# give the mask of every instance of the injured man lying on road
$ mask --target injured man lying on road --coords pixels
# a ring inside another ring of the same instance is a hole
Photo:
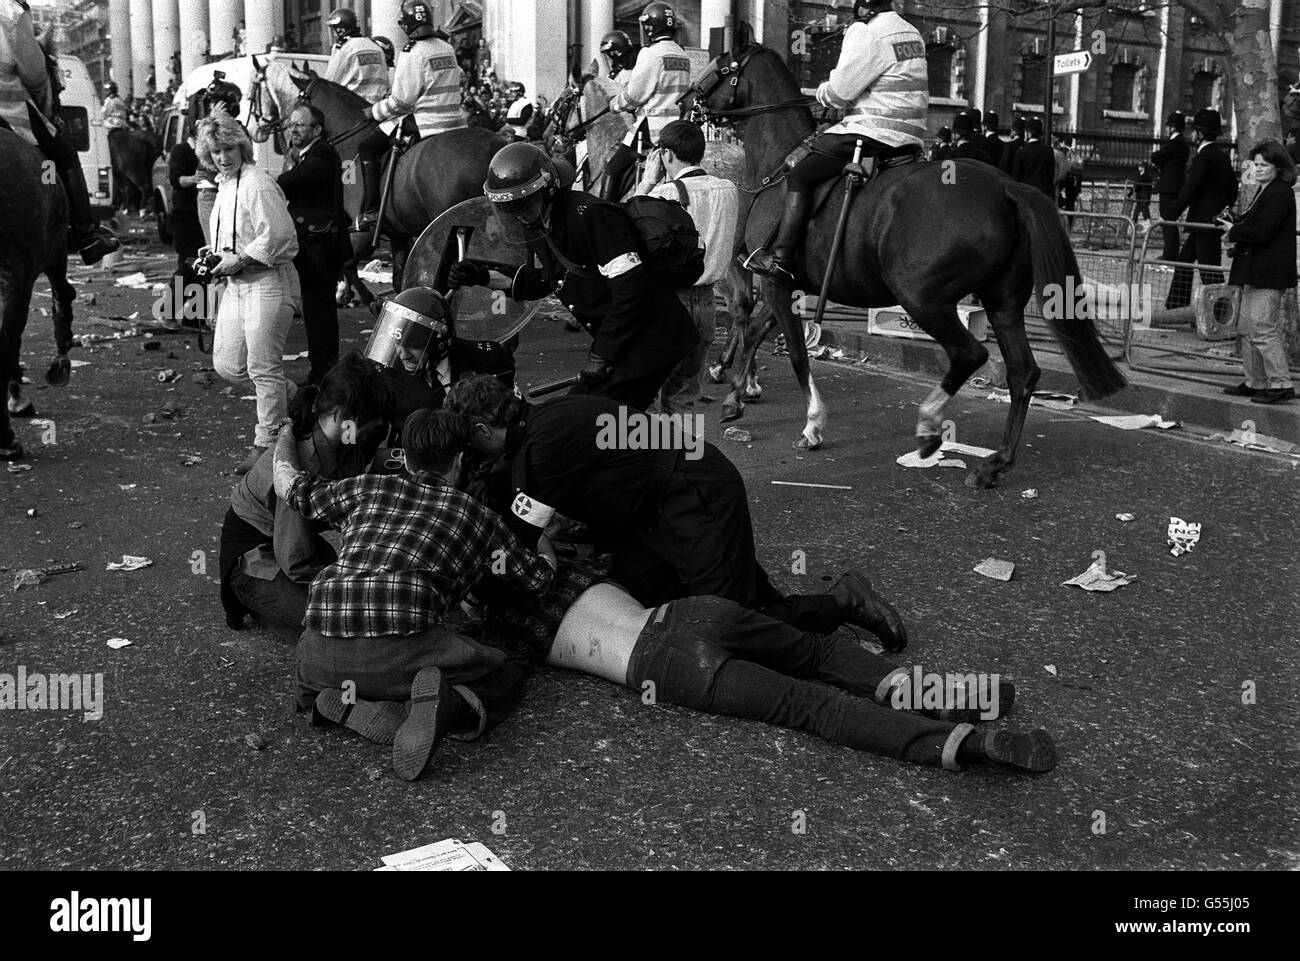
[[[582,565],[566,562],[556,574],[550,544],[540,536],[536,553],[522,546],[496,514],[458,490],[471,424],[455,413],[421,411],[408,420],[403,436],[408,475],[327,482],[298,471],[292,442],[277,447],[275,485],[283,498],[306,516],[335,524],[344,535],[338,561],[313,581],[298,657],[299,705],[311,709],[314,723],[337,722],[393,749],[394,769],[405,779],[417,778],[446,734],[476,736],[516,704],[532,666],[542,662],[626,684],[650,705],[670,704],[803,730],[860,750],[954,770],[977,761],[1035,773],[1054,767],[1055,748],[1048,733],[975,728],[976,721],[1001,719],[1012,708],[1014,687],[1002,681],[992,701],[971,690],[958,703],[989,708],[901,710],[897,692],[910,683],[911,671],[891,664],[842,634],[813,633],[718,596],[685,597],[649,607]],[[451,629],[455,607],[470,596],[487,611],[478,641]]]

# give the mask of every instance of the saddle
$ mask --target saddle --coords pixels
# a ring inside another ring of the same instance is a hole
[[[861,165],[867,174],[861,187],[873,181],[881,171],[908,164],[920,162],[924,159],[922,148],[918,146],[903,146],[881,155],[862,157]],[[814,190],[810,218],[818,216],[827,203],[832,194],[838,195],[847,175],[841,172],[838,176],[823,182]],[[802,143],[787,157],[786,166],[787,170],[811,153],[811,149]]]

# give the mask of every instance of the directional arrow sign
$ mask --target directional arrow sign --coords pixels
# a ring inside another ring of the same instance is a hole
[[[1079,73],[1089,70],[1092,60],[1091,52],[1087,50],[1080,50],[1065,54],[1054,56],[1054,71],[1056,75]]]

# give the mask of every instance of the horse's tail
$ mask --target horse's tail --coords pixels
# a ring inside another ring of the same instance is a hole
[[[1068,233],[1054,204],[1037,189],[1020,183],[1010,182],[1003,187],[1015,212],[1024,238],[1031,251],[1035,293],[1042,303],[1047,303],[1055,290],[1058,304],[1068,288],[1067,279],[1072,277],[1074,290],[1081,289],[1084,282]],[[1078,379],[1084,400],[1104,398],[1122,389],[1128,383],[1103,347],[1091,316],[1078,317],[1048,316],[1047,322]]]

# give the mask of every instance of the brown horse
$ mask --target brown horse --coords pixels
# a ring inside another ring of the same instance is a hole
[[[24,456],[22,446],[11,429],[10,414],[29,417],[36,413],[31,403],[22,401],[20,360],[22,336],[27,322],[35,281],[43,272],[50,281],[53,294],[53,315],[57,353],[45,375],[48,382],[57,386],[68,382],[71,368],[68,352],[72,346],[72,306],[76,293],[66,279],[68,218],[67,199],[51,165],[39,151],[5,126],[0,126],[0,167],[6,174],[0,181],[0,220],[6,227],[0,234],[0,381],[6,385],[6,404],[0,407],[0,460],[17,460]]]
[[[1069,237],[1049,198],[976,160],[907,164],[884,170],[856,192],[829,291],[830,300],[856,307],[900,305],[947,352],[950,366],[940,385],[922,402],[915,434],[919,452],[926,457],[939,448],[945,412],[953,396],[989,355],[959,321],[956,305],[966,294],[978,295],[989,316],[1007,368],[1011,404],[999,449],[966,477],[969,487],[992,487],[1013,464],[1032,391],[1040,375],[1025,332],[1024,309],[1032,293],[1042,297],[1066,289],[1067,277],[1083,283]],[[743,43],[714,61],[692,88],[692,108],[714,122],[738,122],[743,135],[750,183],[754,186],[744,242],[750,250],[768,244],[782,213],[785,158],[815,130],[807,99],[777,52]],[[764,302],[776,313],[807,408],[807,423],[795,447],[813,449],[821,445],[827,412],[811,376],[801,323],[792,310],[797,285],[805,291],[820,291],[840,211],[840,187],[811,223],[798,264],[798,285],[764,278]],[[1048,321],[1080,383],[1084,398],[1102,398],[1122,388],[1126,382],[1102,346],[1090,317]],[[736,416],[744,408],[739,396],[756,350],[761,316],[750,316],[743,335],[744,357],[726,404]]]
[[[404,261],[414,240],[441,213],[464,200],[481,195],[491,157],[508,141],[485,129],[464,127],[419,140],[401,155],[395,168],[382,230],[389,238],[394,260],[393,288],[401,290]],[[298,72],[275,60],[264,65],[259,63],[250,95],[255,123],[277,130],[297,104],[310,104],[323,112],[329,141],[338,151],[343,162],[344,202],[350,216],[356,214],[361,204],[363,189],[357,152],[360,144],[376,130],[377,124],[363,113],[371,105],[361,96],[310,71]],[[354,252],[361,256],[369,247],[370,233],[353,235]],[[374,300],[358,279],[363,301]]]

